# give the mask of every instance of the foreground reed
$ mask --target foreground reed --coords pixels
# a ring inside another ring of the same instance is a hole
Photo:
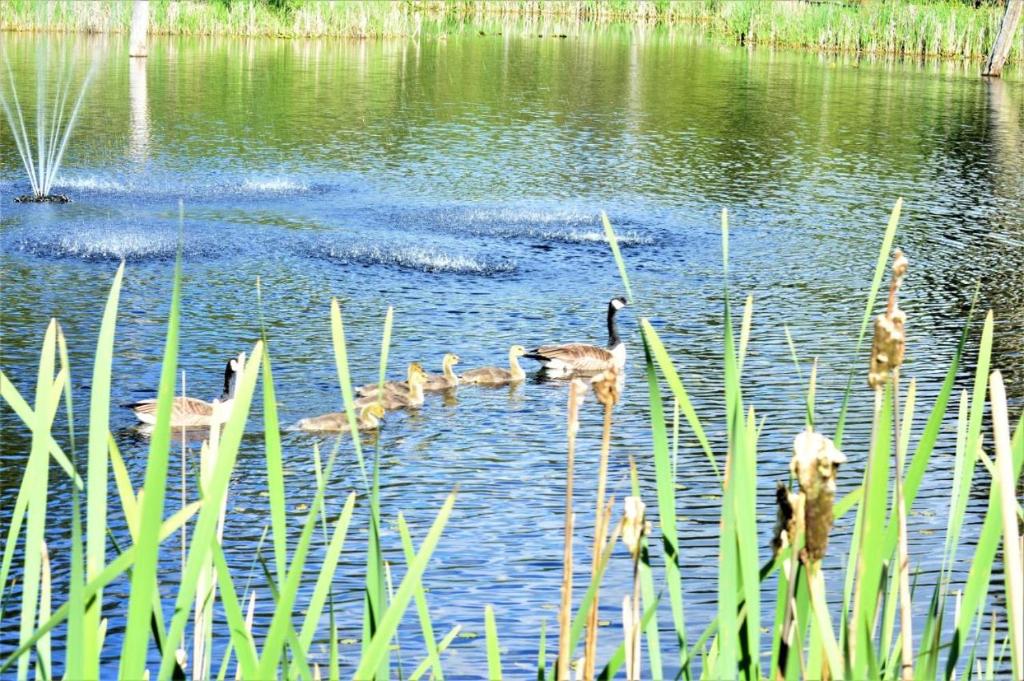
[[[648,318],[640,321],[653,447],[637,466],[654,472],[658,536],[648,527],[635,467],[621,509],[608,494],[606,470],[612,443],[612,411],[621,388],[615,376],[602,375],[590,384],[604,414],[590,577],[583,592],[572,587],[573,477],[580,410],[588,408],[580,383],[570,386],[563,592],[558,621],[559,658],[549,665],[542,632],[537,665],[541,678],[567,679],[581,645],[585,678],[744,678],[881,678],[992,677],[1010,667],[1018,678],[1024,666],[1022,595],[1024,588],[1016,491],[1024,461],[1024,419],[1011,431],[1002,376],[990,368],[995,319],[988,312],[978,345],[972,392],[962,391],[957,416],[955,471],[941,566],[934,585],[907,589],[913,568],[906,542],[906,523],[936,447],[964,359],[968,336],[966,327],[923,429],[914,433],[915,383],[900,404],[898,374],[906,341],[896,298],[906,261],[896,256],[886,311],[878,318],[870,359],[861,355],[902,210],[897,201],[883,238],[846,389],[831,438],[815,418],[816,370],[808,383],[805,430],[795,435],[790,480],[778,489],[780,517],[771,555],[758,548],[758,441],[765,424],[745,398],[742,381],[753,316],[749,297],[736,339],[726,275],[722,352],[726,416],[724,448],[716,452],[666,347]],[[18,621],[18,648],[0,661],[0,673],[51,679],[59,667],[69,679],[99,677],[101,654],[116,655],[121,678],[226,678],[233,668],[237,679],[390,678],[399,668],[390,647],[414,600],[424,649],[411,678],[444,676],[444,653],[460,629],[435,637],[424,573],[453,509],[456,493],[449,495],[417,550],[402,514],[395,514],[406,567],[395,590],[382,555],[379,450],[369,459],[359,438],[339,437],[324,460],[314,448],[311,465],[317,484],[292,549],[288,546],[280,437],[269,338],[254,343],[227,424],[211,433],[199,472],[200,499],[174,510],[164,498],[170,463],[170,409],[175,390],[181,292],[180,260],[175,275],[154,430],[142,488],[131,477],[109,432],[110,370],[124,266],[114,276],[95,351],[84,472],[76,441],[65,337],[55,320],[44,330],[33,404],[0,372],[0,394],[32,434],[22,482],[9,516],[0,574],[0,611]],[[708,464],[707,475],[721,490],[717,617],[695,638],[686,628],[683,593],[692,585],[680,570],[681,525],[662,389],[668,389]],[[263,386],[263,437],[272,560],[263,563],[263,580],[240,590],[239,573],[228,565],[221,542],[224,508],[257,382]],[[336,572],[360,492],[368,511],[362,609],[342,613],[335,605]],[[611,657],[597,661],[594,615],[608,570],[630,574],[628,592],[615,595],[622,604],[623,635]],[[842,442],[853,383],[867,360],[876,402],[869,452],[844,451]],[[67,594],[54,594],[48,537],[61,531],[47,512],[64,501],[51,474],[67,477],[70,490],[70,574]],[[342,402],[350,425],[356,420],[341,307],[332,300],[329,317]],[[829,584],[822,568],[833,520],[852,512],[855,518],[846,570]],[[128,584],[127,623],[119,654],[105,638],[104,589],[118,580]],[[186,558],[168,613],[159,550],[189,522]],[[338,504],[324,495],[341,450],[356,459],[361,485]],[[483,608],[488,677],[503,677],[499,618],[490,606]],[[342,670],[337,623],[341,616],[363,623],[358,658]],[[968,496],[989,482],[985,519],[964,536]],[[989,630],[986,655],[977,653],[985,612],[1007,618],[1009,633]],[[965,540],[975,548],[964,584],[953,583],[953,562]],[[841,465],[857,456],[865,461],[863,480],[850,492]],[[914,598],[928,599],[920,633],[913,639],[907,617]],[[605,220],[606,232],[629,298],[634,296],[612,226]],[[761,588],[766,579],[776,583],[775,612],[762,617]],[[983,416],[991,408],[995,462],[983,449]],[[382,334],[381,382],[385,372],[393,320],[389,309]],[[124,519],[131,544],[117,547],[108,528]],[[54,434],[52,427],[61,402],[67,411],[68,434]],[[722,212],[723,268],[728,276],[728,219]],[[310,557],[318,524],[326,547],[318,562]],[[992,589],[992,570],[1001,547],[1003,581]],[[313,641],[326,641],[327,661],[313,659]],[[672,622],[659,623],[659,601],[667,599]],[[111,474],[118,494],[113,508],[106,507]],[[226,650],[214,674],[213,650]],[[613,555],[620,536],[628,555]],[[945,609],[956,599],[951,623]]]

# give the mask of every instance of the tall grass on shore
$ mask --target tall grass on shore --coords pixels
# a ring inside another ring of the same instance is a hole
[[[625,670],[628,678],[934,678],[1024,671],[1018,484],[1024,459],[1024,418],[1011,433],[1001,376],[991,368],[994,314],[986,314],[976,357],[972,391],[961,391],[957,411],[955,469],[938,580],[907,592],[915,558],[906,549],[906,519],[927,472],[966,360],[969,320],[923,429],[915,433],[917,402],[914,380],[902,395],[898,376],[908,337],[897,297],[900,284],[914,285],[903,255],[895,257],[885,310],[876,317],[869,356],[865,345],[899,222],[901,203],[897,202],[884,234],[834,432],[828,436],[815,411],[817,371],[812,371],[804,406],[805,428],[793,434],[792,479],[777,488],[778,512],[772,551],[760,548],[757,510],[759,437],[769,427],[744,392],[744,360],[750,344],[754,304],[749,296],[736,334],[728,284],[728,219],[722,214],[724,288],[722,365],[726,447],[716,452],[705,434],[712,426],[695,411],[679,370],[649,319],[640,320],[653,447],[636,465],[654,472],[658,531],[647,525],[635,466],[625,503],[616,504],[599,471],[590,577],[581,595],[567,577],[559,616],[558,659],[547,661],[542,630],[537,665],[539,678],[564,680],[582,648],[584,672],[610,679]],[[243,679],[392,678],[401,669],[388,650],[414,599],[424,648],[411,678],[443,677],[444,653],[458,629],[436,640],[424,585],[425,569],[454,507],[453,491],[417,550],[401,513],[396,518],[407,570],[395,590],[382,554],[379,450],[370,462],[359,438],[338,437],[324,463],[315,448],[311,459],[316,485],[294,549],[288,551],[281,449],[270,348],[266,333],[251,349],[228,422],[209,436],[200,473],[201,498],[178,509],[169,506],[163,492],[170,469],[170,407],[175,388],[181,285],[180,259],[175,274],[159,393],[159,408],[142,487],[136,491],[109,431],[110,370],[124,265],[116,272],[100,327],[91,387],[85,478],[76,445],[65,337],[54,319],[43,335],[33,404],[0,372],[0,395],[32,433],[21,487],[10,515],[0,572],[0,612],[19,621],[18,648],[0,662],[0,674],[49,679],[60,664],[68,678],[96,678],[104,649],[103,589],[116,580],[129,579],[127,625],[117,660],[121,678],[213,677],[212,650],[226,650],[216,675],[224,679],[233,665]],[[696,587],[680,569],[685,520],[680,517],[663,391],[667,388],[683,417],[672,422],[692,431],[708,461],[707,476],[722,488],[716,618],[695,637],[685,624],[685,594]],[[273,561],[263,561],[264,580],[244,589],[224,556],[219,529],[231,479],[258,379],[263,382],[265,461]],[[341,452],[356,459],[369,522],[362,612],[338,613],[333,592],[338,563],[353,516],[356,490],[327,514],[326,486]],[[601,374],[590,383],[595,400],[582,400],[582,384],[572,384],[568,408],[569,471],[573,470],[579,411],[599,404],[605,412],[600,469],[619,452],[611,436],[619,387],[614,374]],[[609,569],[631,574],[629,593],[612,595],[623,603],[620,642],[608,660],[595,659],[593,614]],[[52,474],[71,478],[71,519],[69,593],[53,594],[47,537],[64,532],[48,512],[66,499],[56,493]],[[867,380],[875,390],[869,452],[843,451],[843,434],[853,381]],[[170,613],[162,598],[160,545],[192,519],[186,559]],[[354,432],[355,418],[344,325],[337,301],[332,301],[329,317],[342,403]],[[845,572],[825,574],[821,567],[833,519],[850,513],[856,518]],[[363,634],[358,662],[342,670],[336,622],[342,617],[362,619]],[[488,677],[502,677],[499,614],[488,605],[483,611]],[[980,529],[965,537],[968,496],[988,487],[988,505]],[[867,462],[859,486],[839,499],[844,461],[857,457]],[[954,583],[953,564],[964,540],[975,548],[965,583]],[[611,224],[604,218],[606,234],[630,300],[636,300]],[[113,514],[123,515],[132,540],[126,547],[107,542]],[[981,618],[990,611],[1010,624],[1004,638],[995,627],[981,640]],[[920,632],[912,639],[908,617],[914,599],[926,614]],[[53,434],[53,421],[63,400],[70,426],[66,437]],[[760,593],[766,579],[776,584],[775,607],[763,612]],[[386,368],[392,316],[388,311],[382,339],[381,381]],[[312,656],[312,641],[328,641],[326,672]],[[318,565],[310,553],[318,524],[326,548]],[[253,626],[255,591],[265,607],[263,627]],[[985,414],[990,411],[994,456],[985,451]],[[107,491],[112,471],[119,503],[108,510]],[[569,486],[565,521],[571,535],[574,498]],[[299,603],[300,586],[315,575],[311,597]],[[672,622],[658,622],[661,599],[667,599]],[[612,558],[620,536],[629,556]],[[566,550],[565,576],[572,577],[571,553]],[[992,580],[999,556],[1003,580]]]
[[[958,0],[939,0],[924,2],[805,2],[801,0],[437,0],[403,1],[361,0],[348,2],[309,0],[225,0],[202,2],[195,0],[151,0],[150,31],[159,34],[307,37],[332,36],[367,38],[414,36],[423,32],[456,30],[460,24],[471,25],[496,19],[521,20],[541,19],[599,24],[627,22],[643,26],[658,24],[689,24],[741,44],[770,45],[832,51],[979,59],[985,57],[998,30],[1003,10],[1000,3],[984,2],[977,6]],[[44,30],[98,32],[128,32],[131,20],[131,3],[114,0],[53,0],[43,3],[32,0],[0,0],[0,30]],[[1017,42],[1016,56],[1024,52],[1024,35]],[[560,24],[558,33],[572,32],[573,26]]]
[[[687,23],[700,25],[710,33],[724,36],[738,43],[808,48],[820,50],[883,54],[978,58],[985,57],[997,32],[1003,12],[1002,3],[982,3],[978,5],[950,0],[926,2],[807,2],[800,0],[643,0],[636,2],[575,2],[571,0],[480,0],[463,4],[475,16],[490,15],[556,17],[602,23],[621,21],[644,23]],[[1018,50],[1024,51],[1024,37],[1017,41]]]

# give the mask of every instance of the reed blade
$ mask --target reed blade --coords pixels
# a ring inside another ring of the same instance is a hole
[[[859,375],[862,360],[861,353],[866,332],[874,309],[881,283],[885,273],[888,259],[891,252],[902,209],[903,200],[901,196],[895,203],[890,215],[880,248],[872,281],[865,307],[855,349],[851,372],[849,376],[841,405],[833,440],[837,448],[841,448],[850,396],[855,375]]]
[[[105,550],[107,522],[107,496],[109,483],[108,464],[108,446],[111,376],[113,349],[120,295],[126,265],[122,262],[116,272],[106,301],[95,352],[90,393],[89,428],[87,448],[86,553],[86,579],[92,579],[102,570],[106,561]],[[82,663],[84,676],[95,679],[99,674],[100,649],[97,635],[102,610],[103,596],[101,590],[94,601],[87,605],[84,623],[84,645]]]
[[[434,521],[413,562],[409,564],[407,571],[395,595],[382,617],[378,628],[361,658],[354,679],[372,679],[379,668],[406,608],[423,576],[428,562],[435,549],[455,503],[456,493],[452,492],[447,498]]]
[[[80,488],[76,483],[71,485],[72,504],[71,533],[71,559],[68,603],[69,607],[67,635],[64,660],[65,676],[70,679],[83,677],[82,658],[75,652],[83,650],[85,637],[84,628],[85,602],[83,596],[85,578]],[[71,387],[73,383],[71,376],[66,341],[62,328],[58,323],[57,335],[58,353],[61,369],[67,377],[64,395],[72,469],[77,477],[77,458],[73,404]],[[49,618],[51,613],[47,613],[45,620]],[[4,581],[0,580],[0,589]]]
[[[444,677],[443,670],[440,660],[437,642],[434,637],[434,633],[425,592],[421,581],[415,590],[415,597],[420,625],[430,664],[432,679],[439,681],[443,681]],[[407,564],[411,564],[415,556],[415,550],[408,527],[403,515],[398,513],[398,527],[403,549],[403,553]],[[543,624],[542,626],[542,640],[543,638]]]
[[[99,575],[85,585],[82,596],[87,603],[97,592],[119,577],[132,567],[136,558],[137,547],[133,545],[119,555],[105,567]],[[54,612],[52,616],[35,630],[30,639],[23,643],[0,663],[0,674],[2,674],[23,657],[40,639],[65,621],[69,613],[70,604],[66,602]],[[160,527],[157,539],[162,542],[179,530],[182,525],[189,520],[200,506],[201,502],[196,502],[168,518]]]
[[[258,377],[263,348],[262,341],[258,341],[253,348],[238,383],[231,411],[220,442],[217,460],[211,475],[209,484],[204,490],[203,506],[193,530],[192,539],[185,568],[176,598],[174,610],[160,667],[159,679],[169,679],[176,664],[174,653],[182,639],[191,604],[197,590],[199,574],[206,564],[216,533],[220,512],[234,466]],[[145,532],[146,508],[144,502],[142,531]],[[173,396],[173,372],[170,377],[171,385],[167,395]],[[165,453],[163,463],[165,470],[167,463]],[[150,462],[154,459],[151,453]]]
[[[347,498],[341,513],[336,522],[328,547],[321,564],[317,580],[307,608],[302,628],[299,637],[300,646],[308,650],[312,644],[334,577],[336,567],[343,549],[345,540],[355,505],[356,496],[355,492],[351,492]]]
[[[281,583],[284,579],[287,562],[287,523],[285,509],[285,497],[282,450],[275,389],[273,379],[269,349],[266,345],[267,340],[264,332],[263,337],[266,349],[262,363],[263,379],[263,406],[265,441],[265,460],[267,475],[267,489],[271,520],[271,525],[276,576]]]
[[[497,630],[497,626],[492,605],[485,606],[485,630],[488,668],[488,679],[503,679],[502,666],[500,656],[500,647]]]
[[[35,424],[35,416],[32,409],[4,373],[0,370],[0,396],[30,430],[34,430]],[[84,483],[77,470],[50,433],[49,438],[49,454],[74,483],[75,487],[79,490],[84,490]]]
[[[217,582],[221,592],[221,597],[228,626],[231,643],[234,649],[243,678],[248,679],[258,678],[255,643],[246,625],[238,600],[236,591],[220,543],[214,543],[212,548],[213,562],[216,570]]]
[[[51,426],[57,410],[65,376],[62,372],[54,382],[56,337],[57,321],[51,320],[47,327],[44,337],[37,376],[34,413],[35,417],[32,441],[25,474],[27,497],[23,559],[22,594],[19,629],[19,644],[23,646],[31,639],[36,622],[41,576],[41,565],[47,510],[47,501],[49,484],[48,465],[48,440]],[[18,661],[18,679],[27,679],[29,660],[28,655]]]

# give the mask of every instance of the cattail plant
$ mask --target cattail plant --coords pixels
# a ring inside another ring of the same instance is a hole
[[[904,359],[906,339],[905,330],[906,315],[898,306],[898,292],[908,269],[908,262],[901,249],[896,249],[893,254],[890,286],[886,311],[876,316],[868,379],[868,383],[875,395],[875,417],[873,427],[877,428],[878,417],[883,405],[885,387],[891,382],[893,401],[893,439],[896,463],[894,490],[894,505],[897,518],[898,540],[898,557],[897,576],[899,584],[902,647],[901,658],[901,676],[906,681],[913,679],[912,616],[909,577],[909,557],[907,541],[906,514],[903,487],[903,450],[900,444],[901,429],[900,425],[899,372]]]
[[[824,578],[821,568],[834,518],[834,500],[838,467],[847,460],[845,455],[837,448],[832,440],[808,428],[795,437],[789,471],[798,484],[799,492],[793,492],[780,483],[777,493],[778,517],[772,546],[777,553],[784,548],[792,548],[791,559],[786,567],[789,586],[777,674],[784,679],[789,647],[792,642],[793,612],[792,603],[796,582],[798,557],[806,570],[815,609],[820,610],[824,605]],[[823,678],[830,676],[826,668],[821,672]],[[831,624],[827,628],[826,637],[831,635]],[[808,670],[814,675],[817,670]]]
[[[570,645],[573,557],[572,545],[574,529],[573,494],[574,459],[576,435],[579,429],[579,409],[585,398],[587,387],[583,381],[577,378],[570,383],[567,422],[567,461],[564,543],[563,556],[563,574],[559,615],[559,646],[557,672],[557,681],[569,680],[571,650]]]
[[[632,593],[624,597],[622,608],[627,681],[638,681],[641,677],[641,654],[640,637],[641,627],[640,604],[640,587],[639,566],[643,537],[650,534],[649,524],[645,519],[645,503],[637,496],[627,496],[624,501],[624,517],[622,523],[622,539],[629,550],[632,560],[633,574]]]
[[[601,450],[599,464],[592,560],[592,576],[597,576],[606,541],[611,509],[614,499],[606,502],[605,497],[612,422],[612,411],[619,398],[620,388],[618,370],[613,367],[592,377],[591,385],[596,398],[604,407],[604,415]],[[587,625],[587,633],[585,641],[583,679],[593,679],[595,674],[598,620],[599,593],[595,593],[588,612]]]

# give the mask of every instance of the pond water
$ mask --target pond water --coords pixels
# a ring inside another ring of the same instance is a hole
[[[147,62],[128,63],[126,37],[61,39],[7,34],[2,41],[30,116],[37,50],[63,46],[98,66],[55,190],[73,196],[68,205],[14,205],[13,196],[29,190],[8,128],[0,136],[0,237],[3,247],[3,371],[29,395],[43,330],[50,316],[59,318],[69,339],[77,408],[83,415],[101,309],[118,260],[128,261],[115,346],[111,427],[137,486],[143,478],[148,444],[123,404],[156,395],[178,229],[178,200],[185,203],[181,359],[190,395],[215,397],[225,359],[259,339],[256,282],[259,277],[283,423],[340,406],[327,316],[332,296],[342,301],[354,373],[360,382],[375,380],[384,310],[395,306],[391,374],[417,359],[436,371],[446,350],[460,354],[463,368],[505,362],[509,345],[575,340],[604,342],[604,305],[623,289],[599,224],[605,210],[619,231],[636,298],[619,319],[630,353],[625,392],[615,415],[609,489],[618,499],[629,492],[628,456],[635,457],[646,500],[654,506],[653,469],[637,320],[647,315],[660,330],[721,457],[724,409],[720,386],[723,287],[719,211],[729,208],[732,302],[754,295],[754,326],[745,373],[746,399],[766,418],[760,448],[759,521],[767,559],[775,480],[785,478],[793,437],[804,425],[803,398],[811,359],[819,359],[818,413],[821,431],[831,435],[846,377],[857,372],[839,493],[855,488],[863,471],[871,403],[864,356],[852,356],[866,295],[889,209],[899,195],[906,200],[898,241],[912,261],[903,299],[910,335],[906,376],[918,379],[920,414],[930,407],[953,353],[976,284],[981,308],[996,311],[994,366],[1004,369],[1017,419],[1024,389],[1024,90],[1016,72],[1003,82],[978,79],[976,65],[897,63],[729,47],[667,30],[575,29],[564,40],[514,28],[382,42],[154,39]],[[521,676],[534,668],[541,621],[547,621],[551,660],[561,572],[566,386],[532,379],[513,389],[461,388],[451,400],[432,396],[418,413],[390,413],[378,439],[388,561],[403,564],[394,521],[401,509],[419,541],[447,493],[459,485],[457,506],[425,578],[436,632],[459,624],[479,637],[456,638],[445,659],[451,674],[477,675],[484,669],[483,605],[495,606],[507,670]],[[715,616],[719,500],[709,464],[684,426],[677,469],[685,603],[691,637]],[[232,483],[224,545],[238,584],[248,574],[267,515],[259,409],[255,410]],[[938,567],[952,472],[951,419],[910,518],[912,562],[928,585]],[[585,405],[577,462],[577,586],[586,582],[601,415],[592,400]],[[335,582],[343,638],[358,639],[366,510],[359,508]],[[292,542],[311,494],[313,436],[284,433]],[[28,452],[27,431],[4,406],[0,498],[4,533]],[[620,600],[630,587],[629,559],[619,546],[602,593],[602,660],[620,640]],[[68,504],[52,502],[48,537],[58,587],[67,580]],[[106,593],[108,671],[120,650],[127,581]],[[330,483],[330,516],[362,482],[347,444]],[[418,625],[411,611],[401,631],[406,674],[423,658]],[[978,474],[964,536],[974,537],[987,496],[987,476]],[[837,522],[827,566],[843,565],[852,517]],[[161,575],[165,596],[175,588],[179,558],[170,542]],[[0,653],[17,643],[17,622],[7,617],[0,630]],[[112,488],[112,524],[120,542],[128,540]],[[788,325],[803,365],[798,375],[785,342]],[[179,504],[179,480],[171,477],[167,507]],[[765,612],[771,612],[775,580],[765,587]],[[840,574],[831,572],[831,599],[840,594]],[[349,645],[341,660],[351,665],[359,645]],[[321,640],[313,659],[327,659]]]

